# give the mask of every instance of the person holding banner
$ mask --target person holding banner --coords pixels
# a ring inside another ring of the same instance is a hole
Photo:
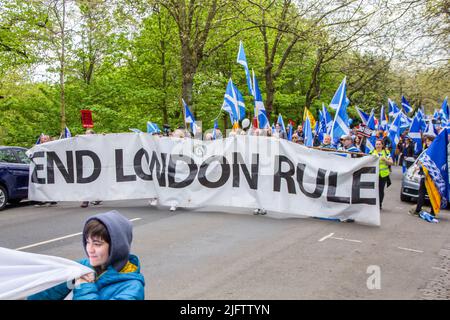
[[[89,201],[86,201],[82,202],[82,203],[80,207],[85,208],[89,206]],[[94,130],[92,129],[87,129],[85,133],[87,135],[91,134],[95,134]],[[94,205],[97,205],[101,204],[102,201],[97,200],[97,201],[90,202]]]
[[[375,144],[375,149],[369,154],[379,157],[379,205],[382,210],[382,204],[384,197],[384,188],[386,184],[388,188],[391,184],[390,180],[389,175],[390,174],[389,165],[393,165],[393,161],[389,153],[385,149],[382,140],[378,139]]]
[[[87,219],[83,229],[83,247],[88,258],[78,262],[90,268],[94,271],[75,280],[73,291],[73,300],[144,300],[144,290],[145,282],[144,277],[140,272],[140,263],[138,257],[129,253],[132,240],[132,226],[129,220],[116,211],[111,211],[106,213],[95,215]],[[28,297],[28,300],[64,300],[72,290],[67,282],[56,286]]]

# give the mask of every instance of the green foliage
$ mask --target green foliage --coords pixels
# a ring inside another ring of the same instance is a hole
[[[80,117],[80,109],[93,110],[94,129],[98,132],[128,132],[130,127],[146,131],[146,122],[167,123],[173,127],[183,126],[181,101],[182,87],[182,67],[180,37],[175,20],[165,8],[157,6],[158,1],[115,1],[95,1],[79,0],[71,3],[72,17],[78,15],[80,19],[78,26],[68,33],[65,85],[66,122],[73,135],[83,133]],[[56,27],[54,19],[47,20],[42,7],[28,4],[37,2],[0,0],[2,14],[0,21],[0,57],[0,144],[31,147],[41,132],[57,137],[60,133],[60,88],[58,78],[59,67],[46,58],[50,49],[54,60],[58,52],[58,40],[50,35],[49,30]],[[264,50],[264,40],[261,31],[250,19],[260,19],[260,10],[246,2],[229,1],[229,6],[223,10],[211,29],[205,45],[205,53],[194,76],[192,106],[197,120],[202,121],[204,130],[212,127],[214,119],[218,118],[219,126],[223,129],[224,112],[220,110],[227,82],[230,76],[244,96],[247,108],[247,117],[253,117],[253,98],[249,95],[243,67],[236,63],[239,40],[243,40],[250,70],[255,70],[264,100],[267,96],[265,72],[267,68]],[[398,101],[403,93],[415,107],[422,104],[431,111],[448,95],[448,67],[421,71],[411,74],[395,69],[386,57],[363,54],[349,48],[333,58],[321,63],[317,77],[317,92],[312,94],[310,110],[316,116],[323,103],[328,104],[344,76],[347,76],[351,106],[357,105],[367,112],[374,107],[378,113],[382,103],[386,105],[388,96]],[[271,122],[275,121],[279,113],[297,123],[302,121],[307,94],[313,84],[313,71],[317,66],[319,49],[326,48],[332,38],[321,28],[314,33],[305,33],[293,48],[281,72],[274,81],[275,92]],[[273,62],[276,67],[293,37],[293,33],[286,33],[280,40]],[[266,22],[276,26],[282,9],[282,1],[276,1],[266,16]],[[51,81],[43,82],[33,77],[33,71],[36,66],[45,67]],[[277,28],[266,28],[267,41],[272,44],[276,36]],[[303,31],[310,21],[297,19],[297,32]],[[232,19],[237,7],[249,18]],[[349,116],[357,120],[354,108],[349,107]],[[191,30],[191,36],[201,34],[202,30]],[[291,20],[296,15],[292,8],[288,13]],[[200,16],[198,22],[201,26],[205,17]],[[46,20],[46,27],[39,27]]]

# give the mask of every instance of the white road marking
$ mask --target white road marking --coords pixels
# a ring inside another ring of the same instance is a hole
[[[433,269],[445,272],[447,272],[447,270],[442,268],[434,267],[431,268]]]
[[[401,247],[396,247],[399,249],[413,252],[421,253],[425,252],[424,251],[413,249]]]
[[[359,240],[348,239],[337,237],[333,237],[334,233],[330,233],[329,235],[325,236],[319,240],[317,241],[320,242],[321,242],[327,239],[331,239],[347,241],[361,243],[363,242]]]
[[[81,235],[83,233],[81,232],[73,234],[72,234],[61,237],[56,238],[41,242],[18,248],[15,249],[13,249],[18,251],[27,249],[50,243],[65,239]],[[140,220],[143,218],[136,218],[128,220],[131,222]]]
[[[332,237],[334,234],[335,233],[330,233],[330,234],[324,237],[317,241],[320,242],[321,242],[327,239],[328,238]]]

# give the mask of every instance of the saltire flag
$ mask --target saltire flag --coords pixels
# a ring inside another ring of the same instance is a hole
[[[258,121],[258,127],[261,128],[266,128],[270,127],[263,101],[261,93],[259,87],[258,82],[255,76],[255,74],[253,71],[253,79],[254,97],[254,101],[255,107],[254,114]]]
[[[424,135],[428,135],[431,136],[436,137],[437,133],[435,129],[431,119],[428,122],[428,123],[425,130]]]
[[[438,110],[435,109],[433,116],[433,119],[438,120],[440,119],[440,115],[438,111]]]
[[[400,117],[401,115],[400,122],[400,128],[405,128],[409,127],[412,122],[412,119],[411,119],[405,114],[401,111],[400,112]]]
[[[222,109],[229,113],[231,121],[232,125],[233,124],[239,120],[238,109],[239,109],[237,93],[234,88],[234,85],[230,77],[227,86],[226,91],[224,97],[224,101],[222,107]]]
[[[376,136],[375,127],[376,129],[375,122],[374,110],[373,108],[369,116],[369,118],[367,124],[366,124],[369,129],[373,130],[372,135],[366,139],[365,149],[365,153],[368,154],[375,148]]]
[[[431,145],[425,152],[423,152],[419,159],[422,165],[425,176],[425,184],[434,212],[436,215],[440,212],[440,208],[446,208],[449,197],[449,190],[447,150],[448,142],[448,129],[444,128]]]
[[[315,127],[316,125],[316,121],[313,115],[307,107],[306,108],[305,106],[304,111],[303,121],[306,121],[306,118],[309,117],[310,119],[310,121],[311,127]]]
[[[416,114],[410,127],[408,136],[414,141],[415,145],[414,150],[415,154],[419,154],[422,150],[422,146],[421,127],[421,121],[419,118],[418,114]]]
[[[244,48],[242,41],[240,41],[239,49],[237,59],[237,63],[241,64],[244,68],[246,76],[247,84],[250,96],[254,96],[251,78],[249,71],[248,65],[245,53]]]
[[[309,117],[310,116],[307,116],[305,121],[303,130],[304,134],[304,145],[308,147],[312,147],[313,145],[313,137],[311,123]]]
[[[370,115],[366,113],[361,109],[356,106],[355,107],[355,108],[363,124],[367,124],[367,122],[369,119]]]
[[[337,105],[336,112],[332,126],[331,132],[331,136],[334,143],[336,143],[342,135],[347,135],[349,132],[348,119],[347,108],[348,104],[346,96],[346,79],[345,77],[340,86],[336,92],[330,105]]]
[[[282,131],[284,131],[286,134],[286,128],[281,114],[279,114],[277,121],[277,122],[280,126]]]
[[[190,124],[191,132],[195,134],[197,133],[197,129],[198,127],[195,122],[195,119],[184,99],[182,99],[182,101],[184,108],[184,122]]]
[[[393,152],[395,152],[397,144],[398,144],[400,135],[400,128],[401,114],[399,113],[398,112],[394,120],[391,124],[389,128],[388,136],[390,139],[392,144],[391,155],[393,158]]]
[[[64,129],[63,138],[68,138],[72,137],[71,133],[68,127],[66,126]]]
[[[155,134],[156,133],[160,133],[161,131],[156,123],[153,123],[149,121],[147,123],[147,133]]]
[[[245,106],[244,99],[241,93],[235,85],[233,83],[233,88],[235,91],[237,99],[237,103],[238,107],[237,106],[238,120],[240,121],[244,119],[246,115],[246,110]]]
[[[41,133],[38,138],[35,144],[37,145],[41,143],[40,141],[41,137],[45,134]]]
[[[400,111],[400,110],[394,101],[392,101],[389,97],[388,99],[388,107],[389,105],[388,114],[389,116],[395,118],[395,117]]]
[[[335,110],[339,109],[341,107],[340,106],[344,105],[345,109],[346,109],[350,102],[348,98],[346,96],[347,87],[346,82],[346,77],[344,77],[344,78],[334,95],[329,105],[329,106]]]
[[[324,104],[322,102],[322,113],[325,123],[326,130],[325,133],[330,134],[331,134],[332,124],[333,126],[333,120],[330,114]]]
[[[136,128],[129,128],[130,131],[137,133],[141,133],[142,131]]]
[[[402,94],[402,98],[401,98],[403,110],[404,110],[406,114],[410,113],[413,109],[409,103],[403,95]]]
[[[318,132],[315,132],[318,134],[320,142],[323,142],[324,133],[325,135],[327,132],[327,130],[325,118],[322,111],[320,109],[319,112],[319,125]]]
[[[218,128],[218,124],[217,120],[218,119],[214,120],[214,124],[212,136],[212,140],[216,140],[217,136],[216,131]]]
[[[449,108],[448,105],[448,97],[445,97],[441,106],[441,109],[447,120],[450,120]]]
[[[380,113],[379,128],[379,130],[386,131],[387,129],[388,119],[387,115],[386,117],[385,109],[384,105],[382,105]]]
[[[292,141],[293,130],[293,126],[292,125],[290,120],[288,123],[288,137],[287,135],[288,141]]]

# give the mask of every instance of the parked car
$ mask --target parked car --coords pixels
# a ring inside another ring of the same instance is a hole
[[[17,203],[28,197],[29,172],[30,160],[26,154],[27,149],[19,147],[0,146],[0,210],[4,209],[7,203]]]
[[[400,196],[401,201],[410,202],[417,202],[418,196],[420,179],[419,172],[419,168],[418,159],[416,159],[408,168],[404,174],[403,173],[402,182]],[[428,194],[426,194],[425,197],[428,201],[429,199]]]

